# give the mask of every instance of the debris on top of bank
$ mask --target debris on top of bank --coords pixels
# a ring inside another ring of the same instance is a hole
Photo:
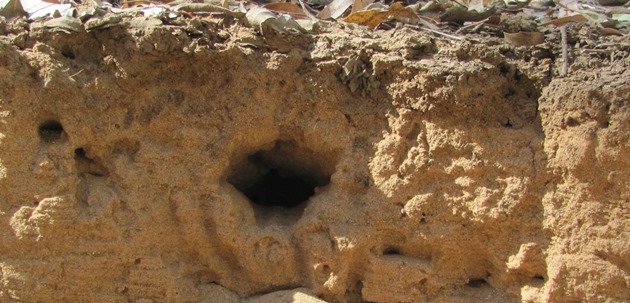
[[[404,0],[400,1],[382,0],[173,0],[0,0],[0,16],[7,18],[25,17],[32,21],[43,21],[51,27],[58,27],[68,31],[81,30],[81,23],[86,31],[106,27],[122,20],[121,16],[130,15],[156,16],[163,19],[192,18],[221,15],[230,15],[244,19],[261,31],[270,30],[282,33],[291,32],[302,33],[311,31],[321,19],[356,24],[375,30],[390,29],[405,26],[432,33],[451,39],[460,40],[468,33],[484,33],[492,35],[503,35],[506,41],[516,46],[528,46],[542,43],[544,39],[542,31],[546,28],[563,27],[570,23],[587,23],[599,29],[602,35],[627,35],[630,30],[630,10],[628,0]],[[522,24],[513,27],[514,20]]]

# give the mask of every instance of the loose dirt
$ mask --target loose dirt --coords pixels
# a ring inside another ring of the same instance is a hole
[[[576,52],[567,77],[559,77],[560,35],[541,47],[515,47],[498,38],[473,36],[460,42],[407,28],[374,31],[350,24],[321,22],[313,34],[260,34],[237,18],[227,16],[170,20],[128,16],[111,27],[73,33],[36,23],[0,21],[0,302],[615,302],[630,301],[630,49],[628,36],[601,38],[587,26],[571,26],[572,44],[610,45],[598,51]]]

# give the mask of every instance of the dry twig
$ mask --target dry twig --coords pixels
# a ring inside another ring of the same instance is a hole
[[[452,35],[436,30],[429,28],[416,25],[407,24],[409,26],[416,29],[428,31],[454,40],[458,40],[458,41],[463,39],[464,38]]]
[[[473,28],[473,30],[471,31],[475,32],[478,28],[486,23],[490,18],[491,17],[489,17],[479,21],[470,23],[459,28],[455,33],[458,34],[470,28]]]
[[[73,78],[78,75],[84,71],[84,69],[81,69],[81,70],[77,72],[70,76],[68,77],[71,78],[72,80],[76,80]]]

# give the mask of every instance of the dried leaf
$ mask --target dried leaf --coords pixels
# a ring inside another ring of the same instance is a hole
[[[543,26],[551,25],[556,26],[562,26],[572,22],[581,23],[585,23],[589,21],[589,18],[582,14],[575,14],[577,15],[573,15],[559,18],[540,24]]]
[[[154,17],[159,16],[165,12],[166,12],[166,8],[161,6],[150,6],[148,7],[143,7],[140,11],[145,17],[154,16]]]
[[[551,8],[555,6],[555,4],[553,1],[549,0],[531,0],[528,5],[529,8],[532,8],[540,10],[546,10]]]
[[[404,7],[401,3],[397,2],[391,5],[387,10],[377,9],[366,10],[353,13],[344,19],[345,22],[353,23],[367,26],[373,29],[377,27],[380,24],[391,18],[395,18],[401,21],[409,23],[418,19],[418,17],[411,8]]]
[[[504,37],[506,41],[513,45],[518,46],[531,46],[539,44],[544,42],[544,35],[539,32],[518,32],[516,33],[504,33]]]
[[[303,14],[303,12],[302,8],[292,3],[282,2],[278,2],[276,3],[269,3],[263,6],[265,8],[270,10],[275,11],[286,13],[290,13]]]
[[[367,72],[363,63],[358,55],[354,55],[347,60],[343,67],[341,76],[344,81],[348,83],[349,88],[351,92],[355,92],[362,84],[364,79],[362,76],[366,75]]]
[[[612,19],[620,22],[630,22],[630,14],[613,14],[612,17]]]
[[[354,2],[354,0],[334,0],[324,7],[317,16],[318,18],[322,19],[326,19],[331,18],[336,19],[342,16]]]
[[[317,23],[318,20],[316,16],[313,14],[314,10],[312,11],[311,11],[312,9],[305,4],[303,0],[297,0],[297,1],[300,5],[304,14],[308,17],[313,24]]]
[[[354,0],[354,2],[352,6],[352,10],[351,11],[352,13],[360,11],[365,10],[371,5],[375,4],[375,0]]]
[[[370,4],[366,6],[365,6],[363,10],[380,10],[385,11],[389,10],[389,6],[381,2],[374,2]]]
[[[221,13],[232,16],[240,17],[245,15],[239,12],[236,12],[224,7],[212,4],[206,3],[184,3],[177,5],[173,8],[175,11],[179,11],[193,13],[205,13],[210,12]]]
[[[597,1],[600,5],[607,6],[621,6],[627,3],[629,1],[627,0],[597,0]]]
[[[399,2],[395,2],[390,6],[389,10],[390,16],[400,18],[414,19],[418,19],[418,17],[414,11],[410,8],[405,7]]]
[[[327,5],[331,3],[333,1],[331,0],[307,0],[306,2],[311,5],[317,6],[319,7]]]
[[[285,33],[291,30],[299,31],[300,32],[304,32],[305,30],[302,26],[289,16],[284,14],[280,15],[269,10],[263,7],[254,6],[247,12],[246,17],[250,24],[259,28],[264,35],[264,29],[269,28],[277,32],[281,33]]]
[[[496,8],[492,7],[482,12],[474,10],[470,10],[465,7],[458,5],[456,5],[449,8],[439,17],[442,22],[451,22],[461,24],[465,22],[475,22],[483,20],[495,14],[496,12]]]
[[[276,3],[269,3],[263,6],[265,8],[274,11],[291,15],[294,19],[307,19],[308,17],[304,12],[302,8],[292,3],[282,2],[278,2]]]
[[[74,10],[71,4],[54,4],[47,1],[37,0],[29,0],[22,3],[24,11],[26,11],[28,15],[30,20],[34,20],[45,17],[52,16],[68,15],[72,15]]]
[[[351,13],[354,13],[359,11],[363,9],[363,0],[354,0],[354,4],[353,2]]]
[[[623,36],[624,34],[620,31],[614,28],[612,28],[602,27],[601,30],[605,35],[610,35]]]
[[[266,21],[270,19],[275,19],[279,16],[278,15],[270,10],[262,7],[254,6],[247,12],[246,17],[250,24],[256,26],[260,26]]]
[[[480,11],[478,12],[485,11],[485,6],[486,6],[484,2],[486,2],[483,0],[470,0],[468,4],[468,9],[473,10]]]
[[[372,29],[376,28],[380,24],[385,21],[389,18],[389,11],[379,10],[365,10],[367,11],[362,11],[351,14],[344,19],[345,22],[358,24],[366,26]]]
[[[10,0],[6,3],[4,7],[0,8],[0,16],[3,16],[7,18],[11,18],[21,16],[23,16],[27,14],[22,5],[20,0]]]
[[[452,5],[447,4],[449,3],[434,1],[432,0],[423,5],[418,11],[420,13],[428,13],[439,12],[443,11]]]
[[[573,12],[580,10],[580,5],[579,0],[554,0],[554,2],[558,4],[559,8],[558,13],[558,17],[565,17],[570,16],[576,14]]]
[[[529,0],[504,0],[504,3],[508,5],[513,4],[525,4],[529,2]]]
[[[601,23],[605,22],[609,20],[608,16],[602,13],[599,13],[591,11],[583,10],[578,11],[591,21]]]

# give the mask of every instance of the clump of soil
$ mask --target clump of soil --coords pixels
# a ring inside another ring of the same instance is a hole
[[[514,47],[498,39],[485,37],[456,41],[403,28],[377,32],[350,25],[325,23],[315,33],[263,36],[234,18],[222,17],[178,20],[169,24],[151,17],[126,17],[119,24],[89,32],[72,33],[17,21],[3,24],[0,41],[0,299],[5,302],[565,302],[622,302],[630,299],[630,217],[628,208],[630,171],[630,61],[627,37],[608,38],[613,56],[598,52],[576,53],[568,77],[558,77],[560,44],[539,48]],[[588,27],[572,31],[574,39],[583,39]]]

